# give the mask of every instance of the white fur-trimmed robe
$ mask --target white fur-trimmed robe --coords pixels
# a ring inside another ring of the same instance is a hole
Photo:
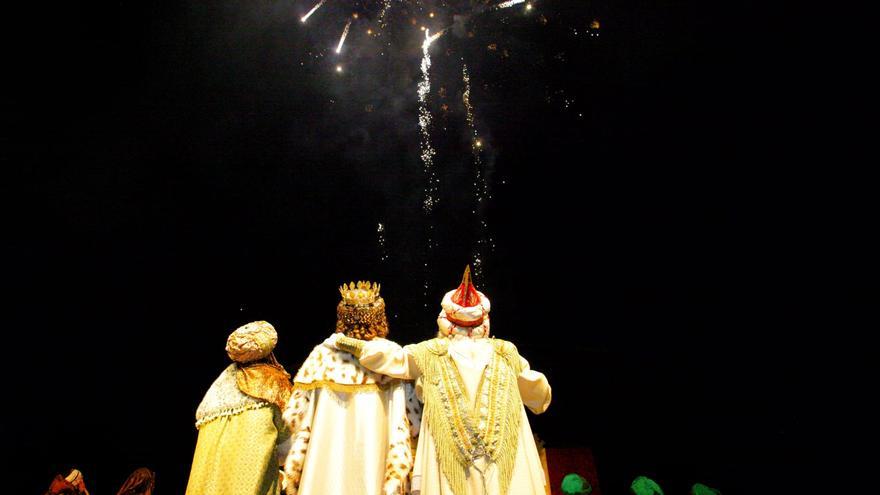
[[[291,446],[284,465],[284,488],[287,495],[401,495],[407,493],[413,458],[411,437],[418,433],[420,409],[410,386],[399,380],[377,374],[363,368],[353,356],[322,344],[314,348],[294,379],[295,389],[283,416],[291,430]],[[392,351],[401,347],[386,339],[374,339],[374,344]]]

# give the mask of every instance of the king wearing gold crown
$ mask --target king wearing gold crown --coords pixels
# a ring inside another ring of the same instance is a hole
[[[444,296],[438,320],[439,333],[436,338],[399,348],[342,336],[333,336],[326,344],[351,352],[364,368],[395,378],[416,381],[416,389],[423,404],[422,433],[419,437],[412,478],[412,494],[419,495],[534,495],[547,493],[545,476],[524,406],[537,414],[544,412],[551,401],[551,389],[544,375],[531,369],[512,343],[489,337],[489,299],[473,287],[467,268],[461,285]]]
[[[284,465],[283,482],[287,495],[402,495],[408,492],[408,483],[413,461],[411,438],[417,433],[420,409],[410,386],[406,386],[403,381],[373,372],[363,367],[352,355],[322,343],[314,348],[294,378],[293,392],[283,416],[292,434],[292,445]],[[387,338],[388,330],[384,299],[380,296],[380,285],[368,282],[351,282],[340,287],[341,300],[337,307],[336,334],[358,342],[367,342],[390,353],[402,348]]]

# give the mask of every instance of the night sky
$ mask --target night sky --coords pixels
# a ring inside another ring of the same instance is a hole
[[[529,14],[521,6],[471,18],[466,32],[451,32],[432,45],[431,106],[439,203],[429,217],[422,210],[426,182],[419,156],[416,95],[422,33],[407,21],[424,15],[410,4],[394,3],[390,26],[381,39],[364,37],[365,24],[354,26],[341,56],[332,54],[346,17],[356,10],[363,22],[376,15],[376,5],[331,1],[304,26],[298,19],[311,5],[304,1],[192,1],[168,5],[126,1],[21,6],[10,14],[31,36],[8,38],[3,113],[7,201],[4,279],[15,288],[7,299],[7,385],[2,424],[6,493],[42,493],[54,474],[80,468],[93,495],[113,493],[132,470],[144,465],[158,472],[157,494],[183,493],[195,443],[194,412],[208,386],[229,361],[223,350],[228,332],[251,320],[266,319],[279,329],[278,359],[292,372],[333,327],[340,282],[362,279],[381,281],[393,338],[403,345],[433,336],[441,295],[456,286],[482,232],[491,235],[495,250],[484,256],[477,286],[492,299],[493,334],[514,341],[534,368],[547,373],[555,401],[531,426],[548,446],[590,446],[595,452],[604,494],[623,494],[635,475],[651,475],[670,493],[684,493],[696,480],[730,493],[768,492],[815,456],[806,434],[824,406],[808,399],[828,379],[815,359],[829,349],[808,332],[835,302],[858,306],[870,299],[852,285],[822,285],[819,278],[848,271],[851,258],[823,265],[816,223],[835,224],[841,235],[855,219],[835,220],[805,198],[827,201],[830,193],[808,189],[797,163],[812,152],[803,102],[808,93],[791,72],[806,55],[781,34],[765,36],[783,12],[714,2],[540,0]],[[479,212],[489,229],[480,231],[474,203],[474,171],[462,98],[461,64],[468,64],[484,173],[493,198]],[[473,9],[467,2],[424,6],[446,19]],[[437,245],[425,248],[429,231]]]

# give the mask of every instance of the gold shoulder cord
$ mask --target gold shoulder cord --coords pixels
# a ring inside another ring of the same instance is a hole
[[[336,346],[341,350],[349,353],[353,355],[357,358],[360,358],[364,345],[364,341],[344,336],[341,336],[336,342]]]

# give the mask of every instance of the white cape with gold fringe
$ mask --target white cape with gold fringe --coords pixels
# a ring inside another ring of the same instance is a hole
[[[468,477],[466,494],[454,494],[441,469],[438,450],[433,440],[430,424],[422,423],[414,464],[411,494],[416,495],[541,495],[547,493],[547,481],[525,410],[523,407],[516,457],[507,494],[501,494],[498,471],[494,464],[478,466],[485,474],[485,492],[482,478],[478,470],[471,466]],[[451,339],[449,350],[469,396],[475,398],[481,376],[494,351],[489,339],[456,336]],[[360,360],[368,368],[387,375],[407,379],[421,378],[421,373],[407,349],[395,350],[367,342],[363,349]],[[522,359],[522,371],[518,377],[518,386],[523,404],[535,413],[542,413],[547,409],[551,400],[551,389],[545,376],[541,373],[530,369],[527,361]]]

